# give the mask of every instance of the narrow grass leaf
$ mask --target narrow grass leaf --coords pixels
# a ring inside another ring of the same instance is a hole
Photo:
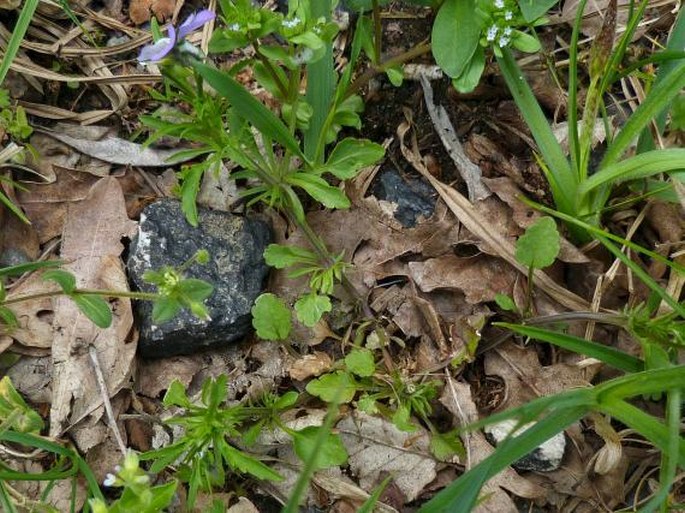
[[[673,148],[669,149],[654,150],[643,153],[622,161],[606,166],[579,185],[579,193],[583,195],[604,184],[615,184],[625,181],[648,177],[660,173],[681,170],[685,168],[685,149]]]
[[[12,62],[16,56],[23,38],[27,31],[40,0],[26,0],[14,27],[0,66],[0,83],[4,83],[5,78],[10,68]]]
[[[528,326],[505,323],[495,323],[496,326],[502,327],[531,338],[553,344],[564,349],[595,358],[605,363],[623,371],[632,373],[644,370],[644,364],[642,360],[625,353],[612,347],[607,346],[578,337],[540,328]]]
[[[509,49],[503,48],[501,57],[497,57],[500,70],[515,101],[530,130],[549,169],[549,179],[556,205],[564,212],[573,213],[578,182],[561,147],[557,141],[541,108]]]
[[[671,72],[660,82],[651,89],[648,95],[631,115],[619,133],[609,146],[599,167],[601,170],[618,161],[632,142],[652,120],[656,114],[665,109],[675,96],[679,95],[685,86],[685,66],[681,65]]]
[[[263,134],[282,145],[296,155],[304,158],[298,143],[283,122],[266,107],[252,96],[244,87],[227,74],[207,65],[199,63],[194,67],[206,81],[220,94],[230,100],[232,106],[241,116],[249,121]]]
[[[477,503],[482,486],[492,477],[503,470],[511,464],[532,451],[544,442],[584,416],[587,412],[587,407],[579,406],[558,413],[540,421],[520,435],[508,439],[499,445],[494,453],[464,474],[453,483],[444,489],[419,509],[419,513],[468,513],[472,512]]]

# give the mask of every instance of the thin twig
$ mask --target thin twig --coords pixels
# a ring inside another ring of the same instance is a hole
[[[112,406],[110,401],[108,389],[101,369],[97,355],[97,351],[94,345],[89,345],[89,355],[92,362],[95,373],[97,383],[100,390],[104,406],[108,419],[110,427],[111,428],[120,451],[124,457],[127,455],[127,448],[124,442],[114,417]]]

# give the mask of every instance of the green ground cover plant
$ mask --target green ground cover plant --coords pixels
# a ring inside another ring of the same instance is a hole
[[[41,435],[42,418],[23,401],[7,377],[0,380],[0,441],[54,453],[54,466],[41,474],[25,474],[0,465],[0,504],[8,512],[18,511],[8,480],[86,479],[89,497],[85,512],[163,511],[172,503],[179,483],[187,484],[189,508],[203,492],[223,487],[231,475],[249,475],[262,480],[280,480],[281,476],[250,451],[264,431],[281,430],[287,434],[305,467],[283,511],[296,511],[314,470],[345,464],[348,456],[333,426],[341,404],[388,418],[398,429],[412,433],[419,424],[429,427],[432,453],[441,461],[464,452],[461,435],[507,418],[532,427],[503,441],[491,456],[475,466],[421,507],[420,512],[469,512],[482,500],[481,487],[492,477],[560,431],[588,415],[605,414],[635,430],[661,452],[658,492],[641,507],[641,511],[669,511],[678,507],[670,493],[679,468],[685,467],[685,443],[680,428],[685,369],[676,356],[685,343],[685,307],[620,249],[625,246],[683,273],[682,266],[600,228],[602,210],[618,184],[685,168],[685,149],[655,150],[645,129],[671,105],[677,123],[685,72],[681,65],[659,75],[642,104],[617,135],[610,135],[609,147],[596,171],[590,169],[591,128],[604,111],[603,95],[622,72],[618,67],[647,2],[634,9],[627,29],[614,50],[614,28],[607,22],[591,53],[589,90],[580,124],[577,118],[579,11],[572,38],[569,94],[570,157],[562,152],[542,111],[515,60],[512,49],[536,53],[540,44],[526,30],[535,26],[554,2],[445,0],[410,2],[438,7],[433,36],[435,58],[460,91],[470,90],[477,84],[485,65],[485,48],[490,47],[539,147],[539,159],[553,191],[556,209],[534,205],[547,214],[518,238],[516,260],[529,268],[526,306],[518,312],[512,298],[498,296],[498,306],[515,314],[520,322],[498,324],[517,334],[598,359],[622,375],[593,386],[538,399],[455,430],[442,432],[431,422],[432,404],[440,389],[440,381],[410,376],[381,364],[378,348],[364,344],[375,325],[372,319],[358,326],[355,340],[331,370],[309,381],[305,391],[328,406],[323,425],[293,431],[280,418],[302,400],[298,392],[268,393],[255,402],[227,403],[227,376],[205,380],[199,399],[193,400],[178,381],[167,390],[162,404],[179,412],[164,422],[182,427],[184,433],[169,446],[140,454],[130,452],[103,484],[121,493],[108,501],[79,453]],[[339,135],[361,127],[362,101],[354,71],[363,51],[376,72],[384,71],[395,85],[400,83],[399,59],[384,63],[380,59],[379,7],[387,1],[361,0],[350,4],[373,15],[359,17],[348,64],[338,72],[333,67],[332,41],[339,29],[330,19],[333,1],[291,1],[286,15],[255,7],[250,0],[220,0],[221,19],[208,48],[214,58],[249,47],[252,55],[226,68],[212,64],[184,38],[215,16],[203,10],[164,32],[153,22],[154,43],[143,51],[140,61],[157,63],[164,74],[163,90],[152,95],[165,106],[143,120],[152,131],[149,143],[169,135],[194,144],[177,155],[177,159],[193,156],[195,163],[182,167],[179,193],[188,222],[198,224],[196,199],[204,173],[219,173],[228,159],[238,165],[231,177],[245,184],[244,195],[248,207],[259,203],[277,210],[304,233],[311,247],[271,244],[264,255],[268,265],[289,271],[292,278],[308,276],[310,290],[293,304],[297,319],[311,328],[332,308],[334,286],[347,286],[345,254],[332,254],[308,224],[305,213],[310,203],[337,210],[351,205],[340,185],[383,157],[383,147],[366,139]],[[553,264],[559,251],[559,232],[553,217],[560,219],[578,240],[596,239],[652,291],[648,302],[615,315],[583,311],[541,320],[532,316],[533,271]],[[48,261],[0,269],[0,329],[10,330],[16,322],[11,305],[37,296],[8,299],[2,278],[39,270],[60,288],[44,295],[68,295],[97,326],[108,327],[112,317],[104,297],[125,297],[155,301],[153,316],[160,322],[187,308],[200,317],[208,315],[202,303],[211,293],[211,285],[183,277],[184,266],[149,272],[146,279],[159,288],[155,294],[78,289],[74,276]],[[286,343],[293,328],[290,309],[280,297],[265,292],[251,309],[257,337]],[[549,327],[580,319],[607,323],[625,330],[641,347],[638,357]],[[252,96],[236,76],[246,68],[277,103],[273,111]],[[667,413],[662,419],[638,409],[631,401],[635,397],[664,398]],[[38,2],[26,2],[15,33],[23,35]],[[0,69],[2,79],[22,37],[13,36]],[[442,43],[454,35],[456,25],[471,28],[457,46]],[[385,484],[381,485],[359,511],[371,511]],[[681,10],[670,45],[681,36],[685,24]],[[640,137],[637,155],[624,159],[632,140]],[[661,56],[670,64],[683,56],[670,50]],[[225,505],[215,501],[210,511],[224,511]],[[207,254],[199,254],[189,264],[206,260]],[[30,504],[37,509],[52,511],[46,504]],[[671,309],[667,314],[658,311],[662,302]],[[154,473],[169,481],[158,484]]]

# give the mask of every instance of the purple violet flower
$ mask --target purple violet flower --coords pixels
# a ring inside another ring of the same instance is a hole
[[[205,9],[192,14],[178,27],[178,31],[171,25],[169,26],[167,36],[160,39],[152,44],[143,47],[138,57],[138,61],[145,64],[155,62],[159,62],[172,52],[178,46],[186,46],[185,37],[201,27],[215,18],[215,13],[209,10]],[[186,52],[195,54],[200,52],[194,48],[195,52],[192,51]]]

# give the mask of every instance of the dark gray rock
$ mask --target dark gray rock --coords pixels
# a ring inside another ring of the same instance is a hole
[[[211,261],[206,265],[194,264],[185,273],[185,277],[202,279],[214,285],[214,294],[205,301],[211,321],[200,320],[184,310],[173,319],[160,325],[152,323],[152,302],[137,302],[136,309],[140,326],[139,353],[146,357],[163,357],[192,353],[205,348],[228,344],[246,335],[251,327],[251,307],[262,290],[268,269],[263,259],[263,252],[271,239],[270,227],[263,221],[205,209],[199,209],[199,226],[195,228],[188,224],[177,200],[165,199],[145,207],[141,217],[138,234],[131,246],[128,262],[129,276],[135,288],[144,291],[154,291],[153,287],[143,281],[142,276],[145,271],[158,269],[165,265],[179,267],[201,249],[207,249]]]
[[[512,467],[518,470],[525,471],[549,472],[556,470],[560,467],[564,455],[566,444],[566,439],[563,431],[549,439],[525,456],[513,463]],[[488,438],[496,445],[503,441],[516,429],[517,423],[515,420],[506,420],[504,421],[486,426],[484,430]],[[515,436],[522,433],[527,429],[533,425],[533,423],[529,423],[516,430],[513,434]]]
[[[377,198],[397,204],[397,208],[394,213],[394,217],[405,227],[411,227],[415,226],[420,216],[427,218],[434,213],[437,195],[434,189],[422,179],[405,179],[396,169],[386,169],[379,174],[376,184],[372,191]]]

